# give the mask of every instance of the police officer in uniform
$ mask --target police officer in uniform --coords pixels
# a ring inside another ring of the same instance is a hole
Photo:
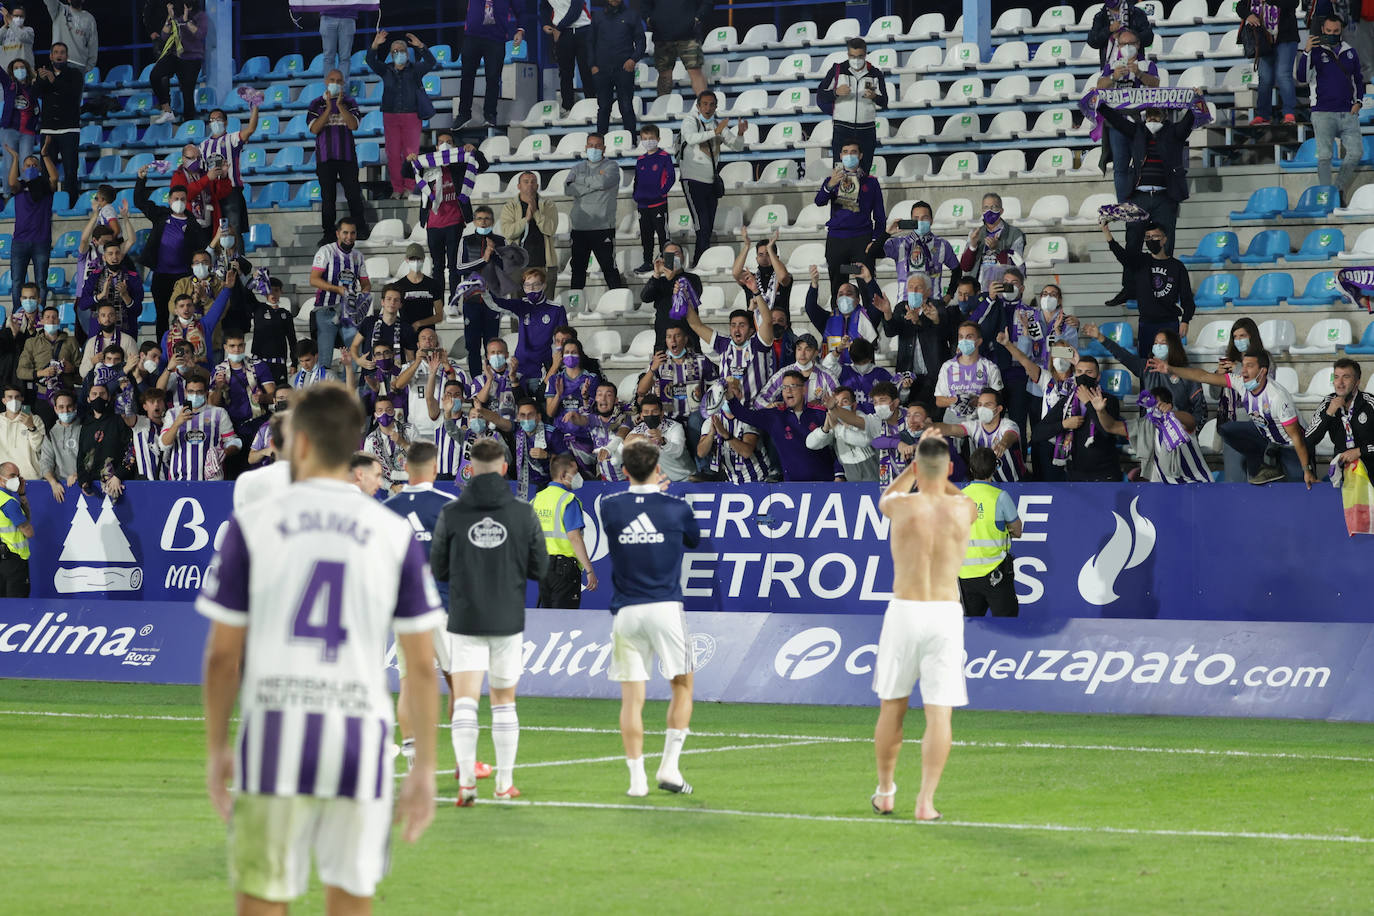
[[[34,535],[24,481],[17,466],[9,461],[0,465],[0,598],[27,598],[30,592],[29,569],[29,540]]]
[[[993,617],[1016,617],[1019,612],[1019,603],[1014,587],[1014,563],[1010,551],[1010,540],[1021,535],[1022,524],[1011,496],[990,483],[997,466],[997,458],[991,449],[984,447],[973,450],[968,463],[970,475],[973,481],[961,491],[977,505],[977,518],[970,532],[970,540],[960,573],[960,588],[965,617],[982,617],[990,610]]]
[[[550,561],[548,573],[540,583],[538,604],[540,608],[579,608],[582,585],[582,570],[587,570],[587,590],[595,590],[598,581],[586,549],[583,531],[585,526],[583,506],[572,490],[581,483],[576,461],[570,453],[553,456],[550,463],[551,483],[539,492],[531,504],[542,527]]]

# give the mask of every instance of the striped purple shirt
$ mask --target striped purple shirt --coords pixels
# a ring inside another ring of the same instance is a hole
[[[704,392],[704,386],[718,378],[719,374],[715,364],[705,355],[687,351],[681,360],[667,359],[655,373],[653,392],[662,400],[665,415],[682,421],[695,410]]]
[[[206,406],[194,413],[190,419],[177,430],[175,441],[167,450],[167,479],[177,481],[223,480],[222,470],[216,476],[206,476],[206,460],[212,449],[223,449],[236,437],[229,413],[220,407]],[[169,430],[177,421],[177,413],[169,410],[165,416],[163,430]]]
[[[208,137],[200,143],[201,160],[208,163],[213,158],[222,157],[225,162],[228,179],[233,187],[241,189],[244,185],[239,159],[244,142],[237,130],[228,130],[220,137]]]
[[[337,161],[356,162],[356,150],[353,130],[345,126],[342,113],[337,112],[331,115],[325,126],[316,137],[316,149],[315,158],[317,162]],[[307,123],[313,123],[325,110],[329,100],[324,95],[312,101],[307,111]],[[341,111],[345,111],[355,119],[360,119],[360,108],[352,97],[345,94],[340,101],[339,107]]]
[[[740,378],[745,402],[751,402],[757,393],[764,387],[774,370],[774,357],[772,348],[763,344],[757,335],[750,337],[743,346],[736,346],[729,336],[716,333],[709,342],[710,349],[717,355],[721,376]]]
[[[995,472],[992,479],[998,482],[1016,482],[1020,480],[1019,439],[1019,431],[1016,423],[1009,418],[1004,416],[998,426],[994,430],[988,431],[977,418],[960,423],[968,435],[971,449],[983,447],[990,449],[1003,440],[1008,430],[1018,434],[1017,441],[998,458]]]
[[[160,442],[161,427],[154,427],[149,417],[141,416],[136,420],[131,441],[131,448],[135,466],[140,477],[145,480],[166,480],[166,464],[163,449]]]
[[[352,290],[359,289],[361,281],[368,279],[364,257],[356,246],[346,252],[335,242],[318,249],[312,263],[312,271],[320,270],[323,281]],[[340,309],[344,306],[344,296],[324,290],[317,290],[315,309],[331,308]]]
[[[747,458],[741,455],[721,438],[712,425],[702,430],[704,435],[714,435],[715,439],[709,459],[710,469],[714,472],[723,471],[730,483],[756,483],[765,481],[768,473],[762,440],[757,443],[753,454]],[[740,420],[730,417],[723,417],[725,425],[731,437],[738,439],[749,433],[759,433],[756,429]]]

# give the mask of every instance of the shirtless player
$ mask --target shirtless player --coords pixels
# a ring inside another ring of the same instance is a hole
[[[915,809],[916,820],[927,821],[940,818],[932,800],[951,747],[951,707],[967,705],[963,668],[963,619],[958,576],[976,513],[976,505],[949,483],[950,457],[946,439],[929,431],[920,438],[913,463],[885,490],[880,502],[881,512],[890,519],[890,536],[894,565],[893,599],[888,605],[879,641],[873,686],[882,703],[874,737],[879,784],[871,802],[877,814],[892,814],[895,792],[894,771],[901,746],[903,722],[915,683],[919,678],[926,725],[921,747],[922,777]]]

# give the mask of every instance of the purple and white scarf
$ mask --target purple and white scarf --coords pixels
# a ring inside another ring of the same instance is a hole
[[[435,191],[430,182],[424,177],[427,171],[452,167],[461,167],[461,173],[454,176],[460,203],[468,204],[475,185],[475,179],[478,167],[475,158],[468,156],[463,148],[450,148],[419,156],[412,162],[416,177],[416,190],[420,193],[422,208],[431,209],[435,202]]]
[[[1337,274],[1337,280],[1348,300],[1357,307],[1363,307],[1369,312],[1374,313],[1374,267],[1352,267],[1339,270]]]
[[[1173,411],[1159,410],[1157,398],[1150,391],[1141,391],[1137,398],[1137,405],[1156,430],[1160,442],[1166,450],[1173,452],[1188,442],[1189,438],[1186,429]]]
[[[1128,203],[1115,203],[1105,205],[1099,208],[1098,225],[1105,225],[1110,222],[1134,223],[1148,221],[1151,217],[1145,210],[1136,204]]]
[[[1091,89],[1080,99],[1079,108],[1085,117],[1094,122],[1094,127],[1089,136],[1094,140],[1100,139],[1102,134],[1102,120],[1097,108],[1104,106],[1123,111],[1143,111],[1150,108],[1187,110],[1192,109],[1194,113],[1194,126],[1204,126],[1212,121],[1212,116],[1203,99],[1190,88],[1140,87],[1136,88],[1104,89]]]
[[[237,90],[237,94],[250,108],[259,107],[265,102],[265,93],[261,90],[247,86],[240,86]]]
[[[685,275],[680,275],[674,284],[669,315],[671,319],[680,321],[685,319],[689,309],[700,309],[700,300],[694,288]]]
[[[1053,440],[1053,463],[1057,466],[1063,466],[1067,464],[1073,447],[1073,430],[1066,430]],[[1066,396],[1068,401],[1063,413],[1064,418],[1074,416],[1085,416],[1087,410],[1079,398],[1077,384],[1071,384]],[[1095,420],[1089,423],[1089,430],[1085,445],[1090,446],[1094,441],[1097,431],[1097,425]]]

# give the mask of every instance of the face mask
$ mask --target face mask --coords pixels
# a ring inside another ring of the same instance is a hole
[[[780,340],[785,336],[786,328],[783,324],[773,324],[773,335],[775,340]]]
[[[1070,363],[1068,359],[1060,357],[1053,360],[1053,366],[1056,371],[1060,373],[1066,372],[1070,368]]]
[[[441,152],[451,150],[453,147],[452,143],[446,142],[442,142],[437,145],[437,149]]]
[[[984,212],[982,219],[985,225],[990,227],[996,223],[1001,217],[1000,211],[988,210]]]
[[[46,334],[52,336],[60,332],[60,324],[47,324],[45,323],[43,327]]]
[[[1165,360],[1168,356],[1169,352],[1169,348],[1167,344],[1156,343],[1152,347],[1152,354],[1156,359]]]
[[[642,419],[645,426],[650,429],[657,429],[660,425],[662,421],[662,416],[657,414],[645,416]]]
[[[527,291],[524,297],[531,303],[537,305],[544,301],[544,292],[542,288],[537,290]]]
[[[799,360],[795,363],[798,369],[804,372],[810,371],[813,365],[813,361],[808,360],[808,361],[803,362]]]
[[[850,57],[849,60],[850,67],[856,72],[864,70],[866,65],[865,62],[865,57]]]
[[[392,60],[394,65],[399,68],[404,66],[407,62],[407,55],[403,52],[395,52],[392,56]]]
[[[1234,338],[1233,343],[1237,351],[1241,353],[1247,352],[1249,348],[1250,340],[1247,336],[1247,338]]]
[[[491,367],[498,372],[503,370],[507,363],[507,356],[500,354],[492,354],[488,356],[488,362]]]
[[[1076,384],[1082,387],[1091,389],[1096,387],[1098,381],[1095,377],[1085,374],[1080,374],[1075,377]]]
[[[588,148],[586,151],[586,160],[593,163],[596,163],[602,160],[604,153],[603,149],[595,148]]]
[[[1257,378],[1255,379],[1244,380],[1243,384],[1246,391],[1251,393],[1261,385]]]
[[[475,231],[478,235],[485,236],[492,234],[493,226],[479,226],[481,225],[475,227]]]
[[[521,430],[527,434],[533,434],[536,430],[538,421],[535,419],[521,419],[519,422]]]
[[[17,493],[21,488],[23,483],[22,478],[15,476],[5,481],[5,489],[13,493]]]
[[[237,364],[243,361],[246,357],[247,353],[228,353],[226,355],[229,362]]]
[[[22,407],[22,401],[17,399],[10,399],[5,402],[5,405],[8,411],[12,413],[19,413]]]
[[[23,299],[21,302],[21,308],[26,312],[31,314],[37,311],[38,305],[38,300],[34,299]]]
[[[1163,248],[1163,241],[1156,239],[1147,239],[1145,243],[1147,250],[1152,254],[1158,254],[1162,252]]]
[[[874,406],[874,416],[880,420],[887,421],[892,416],[892,407],[888,404],[879,404]]]
[[[186,317],[178,316],[178,320],[180,324],[184,327],[191,325],[193,319]]]
[[[341,84],[331,82],[326,85],[326,91],[329,96],[338,96],[341,91]]]
[[[1007,283],[1004,288],[1002,295],[1003,299],[1008,302],[1019,302],[1021,299],[1021,291],[1019,287]]]
[[[180,216],[185,213],[186,206],[185,202],[179,199],[171,201],[170,206],[170,210],[175,215]]]
[[[18,28],[22,27],[25,21],[25,16],[12,16],[11,20],[14,27]],[[16,75],[20,74],[24,71],[20,70],[16,70]]]
[[[376,367],[380,372],[387,373],[391,372],[394,367],[394,362],[393,358],[380,358],[376,360]]]
[[[648,152],[653,152],[658,149],[659,143],[658,139],[644,139],[642,142],[642,147]]]
[[[209,274],[209,265],[198,263],[192,266],[192,272],[196,279],[203,280],[207,278]]]
[[[389,414],[384,414],[377,417],[377,422],[380,427],[384,428],[388,428],[393,424],[394,420],[393,416]]]
[[[847,315],[851,314],[855,309],[855,302],[852,296],[841,296],[837,298],[837,304],[842,314]]]
[[[23,169],[21,178],[25,181],[31,182],[39,178],[41,173],[39,168],[31,166]]]
[[[1059,307],[1059,301],[1057,296],[1042,296],[1041,301],[1041,305],[1044,312],[1048,314],[1053,312]]]
[[[485,432],[487,424],[485,419],[478,417],[470,421],[470,428],[474,433],[481,434]]]
[[[150,374],[155,373],[159,365],[157,361],[153,360],[145,360],[142,365],[146,372]]]
[[[580,473],[575,473],[571,479],[568,487],[572,490],[580,489],[583,485],[584,481]]]
[[[685,349],[680,349],[676,350],[668,350],[668,356],[674,360],[681,359],[685,354]]]
[[[578,368],[580,365],[580,357],[575,354],[569,354],[562,357],[562,365],[566,368]]]
[[[224,134],[226,130],[226,123],[218,120],[209,121],[209,129],[212,136],[218,137]]]
[[[108,411],[111,402],[106,398],[97,398],[89,401],[88,404],[91,410],[98,414],[103,414]]]
[[[408,260],[407,264],[408,272],[418,274],[422,271],[423,262],[419,260]]]
[[[906,295],[909,308],[919,308],[923,306],[924,302],[924,293],[920,291],[908,291]]]
[[[852,154],[846,154],[840,158],[845,169],[855,169],[859,165],[860,157]]]
[[[220,242],[221,247],[227,249],[232,248],[235,242],[235,236],[231,235],[221,235]]]
[[[346,253],[351,252],[354,247],[354,241],[337,241],[336,243],[341,251]]]
[[[931,220],[919,220],[918,219],[916,233],[923,236],[929,234],[931,230]]]
[[[205,405],[206,400],[206,396],[202,394],[188,394],[187,401],[193,410],[199,409]]]
[[[993,408],[983,406],[979,406],[976,411],[979,422],[985,425],[989,424],[993,421],[995,412]]]
[[[1145,125],[1147,130],[1152,134],[1157,134],[1163,127],[1162,122],[1156,121],[1147,121]]]
[[[970,356],[974,354],[977,348],[975,341],[970,339],[960,339],[957,344],[958,352],[964,356]]]
[[[1129,44],[1119,46],[1119,51],[1121,59],[1125,61],[1131,61],[1136,57],[1138,50],[1136,45]]]

